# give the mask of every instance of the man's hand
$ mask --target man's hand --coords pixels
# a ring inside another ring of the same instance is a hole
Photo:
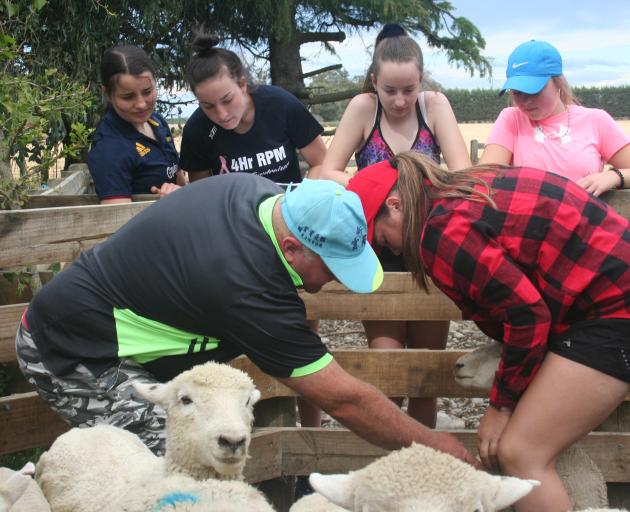
[[[478,434],[478,449],[479,455],[485,467],[488,469],[498,468],[498,463],[497,454],[499,441],[505,428],[511,417],[512,411],[506,408],[499,410],[491,406],[487,409],[480,423]]]
[[[432,431],[430,436],[426,445],[434,449],[451,455],[469,464],[478,469],[481,469],[481,464],[462,444],[457,438],[448,432]]]

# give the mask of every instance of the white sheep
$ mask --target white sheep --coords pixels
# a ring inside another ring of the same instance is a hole
[[[15,471],[8,468],[0,468],[0,512],[50,512],[50,507],[37,483],[32,478],[35,467],[33,463],[29,462],[20,471]]]
[[[253,407],[260,397],[260,393],[246,373],[224,364],[209,362],[182,373],[166,384],[135,384],[139,394],[160,405],[166,412],[166,452],[164,457],[156,457],[134,434],[118,428],[102,425],[90,428],[72,429],[58,438],[48,451],[42,455],[36,469],[36,478],[54,511],[95,511],[131,484],[141,482],[150,474],[158,475],[183,474],[200,481],[210,478],[240,480],[247,457],[253,421]]]
[[[606,507],[608,503],[606,483],[600,470],[587,453],[577,446],[573,446],[561,453],[556,462],[556,469],[573,503],[575,508]],[[463,387],[486,391],[490,390],[500,359],[502,344],[496,341],[476,349],[462,356],[456,361],[454,373],[456,381]]]
[[[210,478],[242,480],[250,442],[253,423],[253,406],[260,398],[260,393],[247,373],[225,364],[209,362],[182,373],[166,384],[134,384],[139,393],[147,399],[161,406],[166,412],[166,446],[165,459],[167,471],[185,473],[198,480]]]
[[[100,425],[90,428],[74,428],[58,437],[49,450],[42,454],[36,466],[35,477],[54,512],[86,512],[99,510],[105,503],[109,503],[128,486],[135,482],[140,482],[152,475],[156,478],[161,477],[164,473],[163,459],[154,455],[135,434],[119,428],[107,425]]]
[[[509,506],[530,492],[540,482],[509,477],[496,476],[476,469],[452,456],[419,444],[414,444],[374,461],[363,469],[346,474],[328,475],[311,473],[309,480],[314,489],[343,510],[368,512],[384,512],[394,510],[398,512],[454,512],[471,511],[494,512]],[[291,512],[310,510],[305,508],[301,499],[291,508]],[[334,508],[321,508],[322,512],[337,510]]]
[[[147,478],[135,485],[129,486],[127,492],[115,497],[113,501],[109,502],[100,512],[167,512],[232,512],[241,510],[251,512],[275,512],[261,492],[246,483],[235,480],[220,480],[210,479],[202,481],[197,481],[190,477],[181,475],[167,475],[156,478]]]

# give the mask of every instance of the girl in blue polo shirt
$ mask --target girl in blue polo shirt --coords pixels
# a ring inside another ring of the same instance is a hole
[[[131,194],[143,194],[176,188],[175,183],[184,184],[183,173],[178,171],[178,154],[173,142],[171,131],[165,119],[154,111],[157,98],[157,89],[154,69],[148,55],[141,49],[134,46],[116,46],[105,51],[101,64],[101,76],[102,88],[108,99],[108,108],[97,128],[88,158],[89,167],[101,204],[131,202]]]

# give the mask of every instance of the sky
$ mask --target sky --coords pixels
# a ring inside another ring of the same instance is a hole
[[[563,58],[564,73],[571,86],[630,85],[630,0],[528,0],[524,2],[489,0],[450,0],[455,14],[469,19],[480,31],[486,42],[483,55],[491,61],[493,68],[493,79],[481,78],[476,74],[471,77],[468,72],[449,63],[443,53],[429,47],[421,35],[417,39],[423,51],[426,69],[430,71],[433,78],[445,88],[500,88],[504,81],[507,59],[512,50],[521,43],[533,39],[544,40],[557,47]],[[302,56],[308,58],[303,64],[304,71],[342,62],[350,77],[363,74],[369,65],[373,42],[379,28],[348,37],[344,43],[332,43],[338,55],[333,57],[321,49],[321,44],[302,45]]]
[[[417,38],[424,55],[425,69],[431,72],[431,76],[445,88],[500,88],[505,80],[505,69],[508,57],[512,50],[521,43],[533,39],[544,40],[554,45],[562,55],[564,73],[571,86],[597,86],[630,85],[630,0],[528,0],[519,3],[508,0],[451,0],[454,15],[468,18],[480,31],[487,44],[482,54],[493,64],[492,78],[473,75],[447,60],[444,53],[429,47],[422,35]],[[331,42],[338,55],[331,55],[318,43],[303,44],[301,51],[304,72],[339,63],[343,64],[350,77],[364,74],[370,63],[373,43],[380,26],[351,36],[342,43]],[[184,117],[189,116],[196,107],[195,103],[184,108]]]

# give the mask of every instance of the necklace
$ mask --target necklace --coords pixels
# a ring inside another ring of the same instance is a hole
[[[559,140],[562,145],[570,142],[574,139],[569,135],[570,131],[570,110],[567,106],[567,121],[566,125],[560,122],[557,126],[557,131],[554,131],[553,127],[545,127],[537,121],[534,130],[534,140],[539,143],[544,143],[548,140]]]

